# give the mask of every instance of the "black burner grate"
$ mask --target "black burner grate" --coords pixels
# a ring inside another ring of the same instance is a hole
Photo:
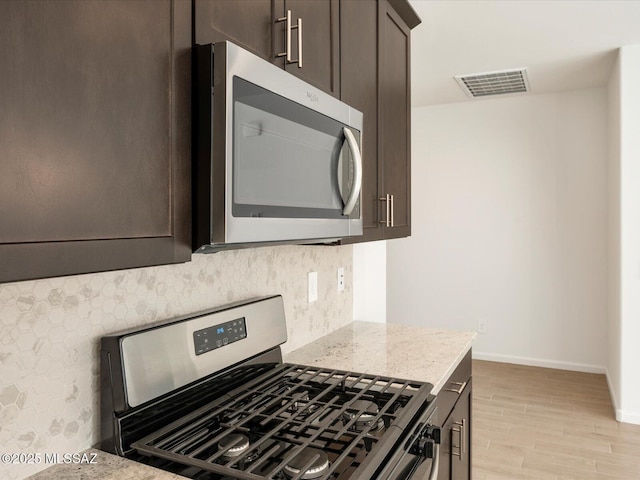
[[[423,405],[431,386],[418,382],[311,367],[285,364],[242,386],[136,442],[131,445],[141,453],[177,462],[221,475],[244,480],[275,479],[297,480],[310,477],[307,471],[319,456],[307,453],[322,450],[329,458],[329,464],[315,479],[348,479],[360,465],[374,466],[383,460],[388,450],[387,443],[396,441],[419,406]],[[298,456],[304,452],[305,464],[300,468],[285,468]]]

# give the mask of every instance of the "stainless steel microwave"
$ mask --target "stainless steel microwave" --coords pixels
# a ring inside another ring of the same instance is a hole
[[[194,163],[193,167],[194,251],[203,253],[266,243],[329,243],[345,237],[362,234],[361,195],[362,173],[361,139],[363,122],[362,113],[272,64],[229,42],[219,42],[212,45],[195,46],[194,103]]]

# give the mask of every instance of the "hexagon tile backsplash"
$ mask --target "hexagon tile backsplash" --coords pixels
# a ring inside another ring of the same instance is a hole
[[[99,442],[99,338],[103,335],[248,298],[273,294],[283,294],[289,338],[282,350],[290,351],[349,323],[352,319],[352,246],[281,246],[223,252],[212,255],[195,255],[190,263],[5,284],[0,284],[0,453],[75,453]],[[0,465],[0,479],[21,479],[50,465]],[[307,274],[317,270],[319,279],[318,302],[307,304]],[[336,272],[338,267],[345,267],[346,287],[345,292],[338,292]]]

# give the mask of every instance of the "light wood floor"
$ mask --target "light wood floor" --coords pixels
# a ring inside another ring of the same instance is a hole
[[[620,424],[615,421],[605,377],[599,375],[481,361],[473,361],[473,447],[472,464],[473,480],[607,480],[611,479],[640,480],[640,425]]]

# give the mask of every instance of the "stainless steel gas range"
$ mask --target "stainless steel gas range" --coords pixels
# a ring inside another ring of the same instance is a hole
[[[271,296],[178,318],[163,324],[103,337],[101,343],[101,449],[198,480],[264,479],[285,480],[311,479],[334,480],[437,479],[440,429],[430,424],[435,409],[429,383],[283,363],[280,346],[287,338],[282,296]]]

